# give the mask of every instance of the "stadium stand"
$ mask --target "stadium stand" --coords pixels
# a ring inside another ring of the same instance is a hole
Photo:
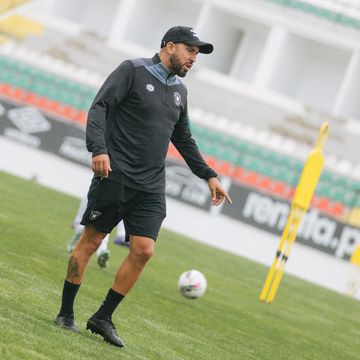
[[[350,27],[357,29],[360,29],[360,15],[358,5],[358,1],[354,0],[341,0],[337,1],[321,0],[312,1],[286,0],[269,0],[267,1],[272,2],[309,14],[314,15],[321,18]]]
[[[12,59],[7,57],[0,57],[0,63],[1,67],[0,74],[0,79],[5,83],[48,98],[73,107],[77,109],[86,110],[88,109],[95,94],[95,90],[89,88],[81,84],[31,66]]]
[[[199,71],[189,81],[192,86],[194,101],[190,109],[192,120],[192,132],[198,143],[200,149],[209,163],[220,174],[229,177],[246,185],[288,200],[293,196],[303,165],[309,150],[309,145],[275,132],[279,118],[284,118],[291,113],[301,113],[302,108],[289,102],[289,106],[276,106],[277,99],[272,99],[268,105],[251,97],[242,97],[230,86],[219,88],[216,75],[210,88],[208,75]],[[0,94],[25,104],[37,106],[40,110],[85,126],[87,111],[95,94],[105,77],[127,54],[107,48],[99,37],[84,32],[78,37],[18,16],[12,16],[0,24],[0,31],[14,37],[24,39],[21,43],[14,41],[8,42],[0,47]],[[332,216],[345,219],[350,209],[360,207],[360,180],[349,176],[348,170],[338,173],[334,169],[339,170],[338,162],[328,164],[320,179],[312,206]],[[220,95],[228,106],[218,109],[219,101],[211,101]],[[175,149],[170,145],[169,156],[175,158],[181,158]],[[36,40],[36,36],[41,36],[41,43]],[[264,127],[256,127],[260,123],[264,123]]]
[[[31,35],[41,35],[43,31],[43,27],[40,23],[26,18],[20,15],[12,15],[0,21],[0,32],[5,34],[19,39],[23,39]]]
[[[0,4],[0,14],[4,13],[9,10],[15,8],[15,7],[23,4],[29,2],[29,0],[2,0]]]
[[[236,136],[229,135],[218,129],[225,129],[225,122],[229,125],[229,121],[223,117],[222,121],[214,122],[216,129],[194,122],[192,124],[192,132],[198,143],[200,149],[220,174],[231,177],[245,184],[287,199],[292,197],[304,163],[299,160],[242,139]],[[84,84],[72,81],[63,76],[26,64],[8,56],[0,56],[0,93],[27,104],[36,106],[40,109],[82,124],[86,123],[86,113],[97,90]],[[322,176],[317,190],[313,205],[326,213],[337,217],[345,215],[347,207],[355,207],[360,206],[354,199],[360,186],[359,182],[325,171]],[[174,151],[170,151],[170,155],[174,155]],[[246,131],[241,134],[246,136]]]

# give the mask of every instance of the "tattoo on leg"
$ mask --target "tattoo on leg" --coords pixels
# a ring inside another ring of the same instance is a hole
[[[69,260],[67,272],[67,279],[71,281],[72,280],[77,280],[77,279],[79,276],[79,266],[76,259],[72,256],[71,256]]]

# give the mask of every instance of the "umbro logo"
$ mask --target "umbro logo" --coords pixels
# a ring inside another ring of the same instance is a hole
[[[191,29],[190,31],[193,35],[194,37],[198,38],[197,31],[195,29]]]
[[[148,90],[150,92],[154,92],[155,89],[153,85],[151,84],[146,84],[146,90]]]
[[[49,131],[51,129],[51,125],[49,121],[42,115],[40,111],[35,108],[31,107],[25,107],[13,109],[8,111],[7,115],[10,120],[23,132],[29,134]]]
[[[92,210],[89,215],[89,219],[92,221],[99,217],[99,215],[100,217],[102,213],[98,211]]]

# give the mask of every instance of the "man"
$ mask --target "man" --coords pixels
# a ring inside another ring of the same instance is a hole
[[[82,220],[85,229],[70,258],[62,295],[62,305],[56,320],[57,324],[69,330],[78,331],[74,320],[73,305],[76,294],[81,283],[90,257],[96,250],[105,236],[122,220],[130,240],[130,252],[117,271],[114,282],[100,308],[87,322],[87,329],[102,336],[104,340],[116,346],[123,347],[123,342],[117,334],[111,319],[115,309],[132,288],[140,276],[145,265],[154,253],[154,245],[162,222],[166,215],[165,194],[165,160],[170,140],[174,144],[194,174],[208,182],[213,205],[218,206],[225,197],[230,204],[232,200],[216,178],[217,174],[205,163],[190,133],[187,109],[187,91],[184,85],[180,82],[179,77],[184,77],[194,64],[199,53],[209,54],[214,50],[211,44],[200,41],[194,30],[189,27],[176,26],[168,30],[162,39],[160,53],[151,58],[124,61],[107,79],[96,96],[88,114],[87,133],[87,146],[92,155],[92,168],[95,174],[88,195],[88,205]]]

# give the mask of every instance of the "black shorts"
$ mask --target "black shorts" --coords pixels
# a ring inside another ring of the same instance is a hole
[[[164,194],[156,194],[140,191],[123,185],[123,184],[98,177],[94,177],[90,186],[88,194],[88,204],[80,224],[84,225],[91,224],[98,230],[105,233],[110,233],[115,226],[122,220],[124,221],[125,230],[128,238],[129,235],[148,237],[156,240],[162,223],[166,215],[166,203]]]

